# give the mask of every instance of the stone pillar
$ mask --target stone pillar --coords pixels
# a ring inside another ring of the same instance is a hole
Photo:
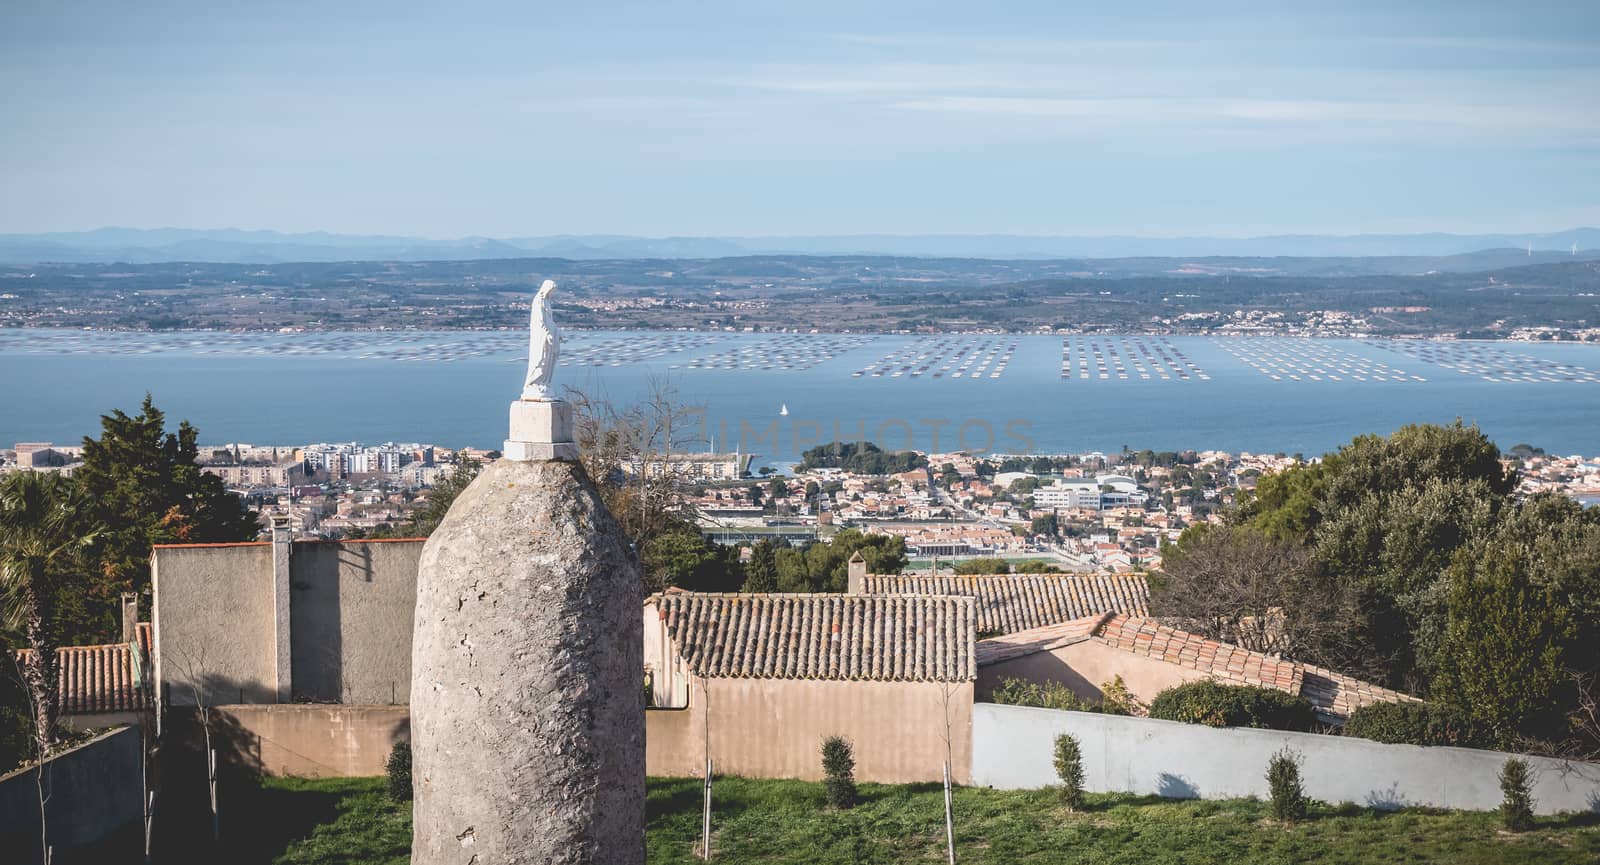
[[[542,865],[546,863],[610,863],[640,865],[644,862],[644,734],[642,584],[635,556],[582,467],[570,438],[570,407],[558,401],[517,401],[512,408],[512,434],[503,459],[490,464],[458,498],[423,550],[419,569],[412,666],[411,723],[415,791],[412,865]]]
[[[289,516],[272,516],[272,548],[275,650],[275,678],[274,687],[277,703],[289,703],[293,701],[291,674],[292,663],[291,612],[292,593],[291,582],[292,533]]]

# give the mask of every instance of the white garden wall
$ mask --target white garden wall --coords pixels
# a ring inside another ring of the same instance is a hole
[[[1287,746],[1300,756],[1303,783],[1308,796],[1333,803],[1348,802],[1385,809],[1419,806],[1469,810],[1493,810],[1502,801],[1497,778],[1507,754],[1469,749],[1380,744],[1367,740],[1326,735],[1239,728],[1215,728],[1149,719],[979,703],[973,709],[972,783],[1004,789],[1036,788],[1058,783],[1052,765],[1053,741],[1059,733],[1073,733],[1081,742],[1088,791],[1125,792],[1180,798],[1226,798],[1269,795],[1264,774],[1271,755]],[[1535,780],[1536,812],[1600,811],[1600,764],[1529,757]]]

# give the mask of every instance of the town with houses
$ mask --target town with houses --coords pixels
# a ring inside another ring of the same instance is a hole
[[[1303,461],[1300,455],[1215,451],[1129,452],[1034,455],[914,454],[917,467],[898,473],[868,474],[843,468],[791,465],[787,475],[747,454],[678,454],[646,464],[646,471],[673,473],[678,504],[713,541],[734,546],[766,539],[797,544],[828,540],[834,531],[849,527],[903,538],[913,570],[969,559],[1036,560],[1061,571],[1126,573],[1159,570],[1162,546],[1194,523],[1221,521],[1221,511],[1259,478]],[[201,447],[201,465],[260,513],[263,525],[282,517],[298,539],[356,539],[399,528],[439,482],[465,466],[480,467],[499,459],[498,451],[414,443],[346,443],[293,445],[227,444]],[[1600,504],[1600,457],[1550,455],[1520,444],[1502,458],[1518,471],[1521,495],[1555,491],[1587,505]],[[0,454],[0,472],[28,470],[71,474],[81,458],[81,446],[21,441]]]

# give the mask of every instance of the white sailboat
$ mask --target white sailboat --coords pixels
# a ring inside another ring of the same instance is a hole
[[[788,416],[789,412],[786,404],[782,404],[780,408],[780,416]]]

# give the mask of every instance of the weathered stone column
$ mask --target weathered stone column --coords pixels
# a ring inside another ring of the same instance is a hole
[[[531,446],[507,449],[518,456],[494,462],[460,495],[423,550],[419,568],[411,697],[414,788],[413,865],[495,865],[559,863],[644,863],[644,738],[642,584],[633,553],[558,426],[565,405],[553,400],[531,408],[521,399],[512,406],[512,440]]]

